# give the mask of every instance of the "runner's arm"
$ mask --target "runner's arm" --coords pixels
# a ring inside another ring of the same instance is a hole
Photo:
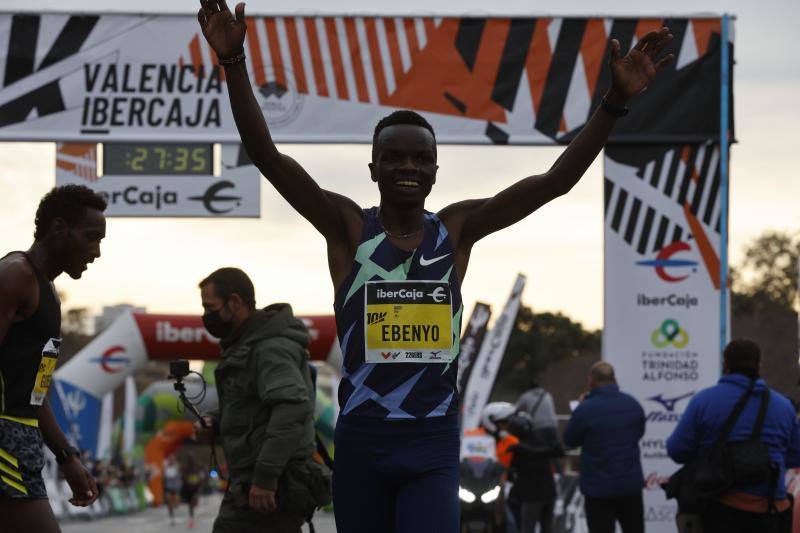
[[[37,411],[38,420],[43,439],[48,448],[57,456],[70,445],[68,440],[58,425],[49,403],[49,397],[43,403]]]
[[[354,215],[360,220],[361,212],[357,205],[346,197],[323,190],[294,158],[280,152],[273,141],[264,116],[253,92],[245,61],[225,65],[225,74],[233,115],[243,144],[250,158],[259,170],[291,206],[306,219],[330,242],[349,242],[346,222],[353,220]],[[198,19],[206,38],[219,57],[229,57],[244,53],[244,40],[246,29],[243,3],[237,4],[234,17],[223,0],[201,0],[202,7],[198,13]]]
[[[99,492],[96,482],[89,471],[85,467],[78,456],[73,455],[64,463],[60,467],[65,479],[73,493],[73,497],[69,500],[73,505],[83,507],[91,505],[99,496]],[[70,444],[66,437],[59,427],[47,398],[37,412],[38,419],[44,442],[57,458]]]
[[[457,237],[462,245],[468,248],[483,237],[516,223],[550,201],[569,192],[580,179],[604,146],[618,118],[600,106],[580,132],[546,173],[525,178],[490,198],[464,201],[445,208],[440,215],[446,222],[449,231]],[[642,91],[652,80],[658,72],[674,58],[671,54],[658,61],[654,58],[673,38],[665,27],[659,32],[651,32],[641,39],[625,58],[619,57],[619,42],[613,41],[611,58],[609,64],[612,71],[612,86],[606,95],[606,101],[615,107],[624,108],[629,99]]]

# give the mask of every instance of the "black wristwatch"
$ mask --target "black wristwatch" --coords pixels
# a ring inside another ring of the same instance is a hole
[[[63,466],[70,460],[72,456],[80,457],[80,451],[76,448],[72,446],[68,446],[60,450],[56,455],[56,461],[59,466]]]
[[[601,101],[600,105],[606,112],[616,117],[620,118],[626,116],[630,109],[626,107],[622,107],[612,104],[604,97]]]

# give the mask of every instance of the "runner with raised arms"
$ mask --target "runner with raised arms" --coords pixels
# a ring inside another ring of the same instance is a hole
[[[673,57],[656,58],[672,38],[667,28],[646,34],[626,56],[621,58],[619,42],[613,41],[610,62],[613,84],[600,107],[548,172],[524,178],[491,198],[463,200],[434,213],[425,210],[425,200],[436,180],[437,156],[435,132],[426,119],[412,111],[397,111],[382,119],[375,128],[369,173],[380,193],[380,206],[362,209],[347,197],[322,189],[294,159],[280,152],[272,140],[248,76],[243,46],[246,30],[243,2],[231,13],[224,0],[203,0],[197,16],[204,34],[224,67],[233,113],[242,141],[252,161],[282,196],[326,238],[329,268],[335,291],[334,307],[344,360],[343,377],[339,390],[340,413],[335,436],[334,508],[339,533],[418,532],[454,533],[458,531],[458,487],[459,431],[457,419],[456,367],[462,311],[460,288],[474,244],[485,236],[516,223],[574,186],[603,147],[618,117],[625,114],[627,100],[640,92]]]

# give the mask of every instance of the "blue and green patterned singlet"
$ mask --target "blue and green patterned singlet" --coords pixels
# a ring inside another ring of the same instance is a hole
[[[414,251],[402,251],[388,239],[379,220],[377,207],[364,209],[363,232],[351,272],[337,292],[334,305],[338,334],[344,359],[343,374],[338,396],[342,416],[384,419],[421,419],[456,415],[458,403],[456,380],[462,310],[460,287],[454,264],[454,249],[445,226],[435,214],[426,211],[424,217],[424,238]]]

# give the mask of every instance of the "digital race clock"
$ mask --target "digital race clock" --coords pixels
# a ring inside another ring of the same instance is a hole
[[[213,145],[200,143],[103,143],[103,175],[202,175],[206,176],[213,175]]]

